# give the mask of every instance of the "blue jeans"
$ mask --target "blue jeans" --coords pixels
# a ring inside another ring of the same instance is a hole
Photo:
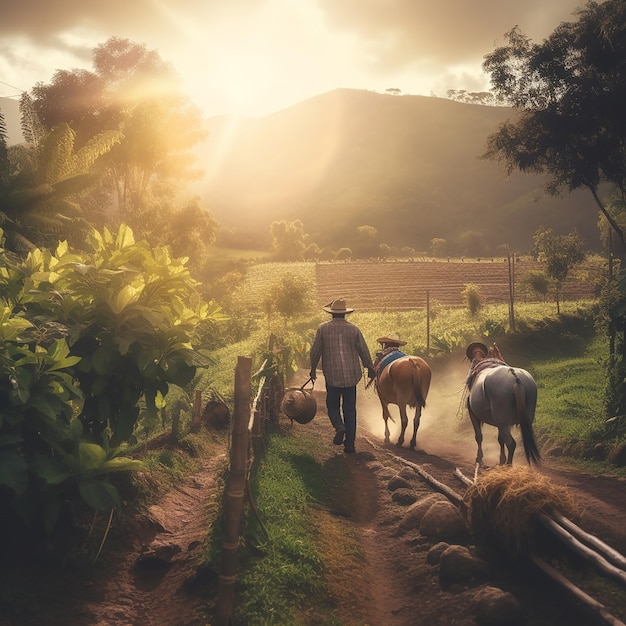
[[[346,448],[353,448],[356,434],[356,386],[350,387],[333,387],[326,384],[326,402],[327,410],[331,423],[336,430],[345,430],[345,442],[344,444]]]

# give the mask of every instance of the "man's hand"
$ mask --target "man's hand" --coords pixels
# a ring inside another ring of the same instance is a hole
[[[311,370],[310,373],[310,378],[314,383],[316,379],[316,370]]]
[[[374,368],[370,367],[368,367],[368,377],[371,379],[375,377],[376,375]]]

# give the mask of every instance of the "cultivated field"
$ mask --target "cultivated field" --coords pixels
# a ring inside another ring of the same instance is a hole
[[[408,310],[425,307],[428,298],[445,306],[454,307],[463,305],[462,292],[467,284],[477,284],[486,303],[507,303],[509,296],[509,267],[505,259],[455,262],[440,261],[410,261],[323,263],[316,264],[317,301],[322,306],[337,297],[345,297],[350,305],[361,311],[384,310]],[[603,271],[600,262],[589,262],[570,273],[563,287],[562,300],[585,300],[597,297],[597,281]],[[521,291],[522,278],[528,271],[541,269],[538,264],[526,260],[516,262],[514,269],[516,290],[516,301],[537,301],[541,296]]]

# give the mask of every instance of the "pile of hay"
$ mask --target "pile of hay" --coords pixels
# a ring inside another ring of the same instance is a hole
[[[477,542],[505,551],[510,557],[515,558],[522,552],[529,551],[533,545],[538,512],[547,514],[558,512],[567,517],[576,516],[576,507],[570,494],[565,488],[554,484],[546,477],[526,466],[498,466],[478,478],[468,489],[464,496],[462,508],[465,514],[468,526]]]

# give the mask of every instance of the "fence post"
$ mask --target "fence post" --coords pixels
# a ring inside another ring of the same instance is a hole
[[[224,535],[222,545],[222,556],[216,610],[216,626],[225,626],[232,624],[237,563],[237,556],[242,526],[242,519],[246,488],[246,477],[249,443],[248,428],[251,406],[251,374],[252,358],[239,356],[235,371],[234,410],[230,456],[230,468],[226,494],[224,518]]]

